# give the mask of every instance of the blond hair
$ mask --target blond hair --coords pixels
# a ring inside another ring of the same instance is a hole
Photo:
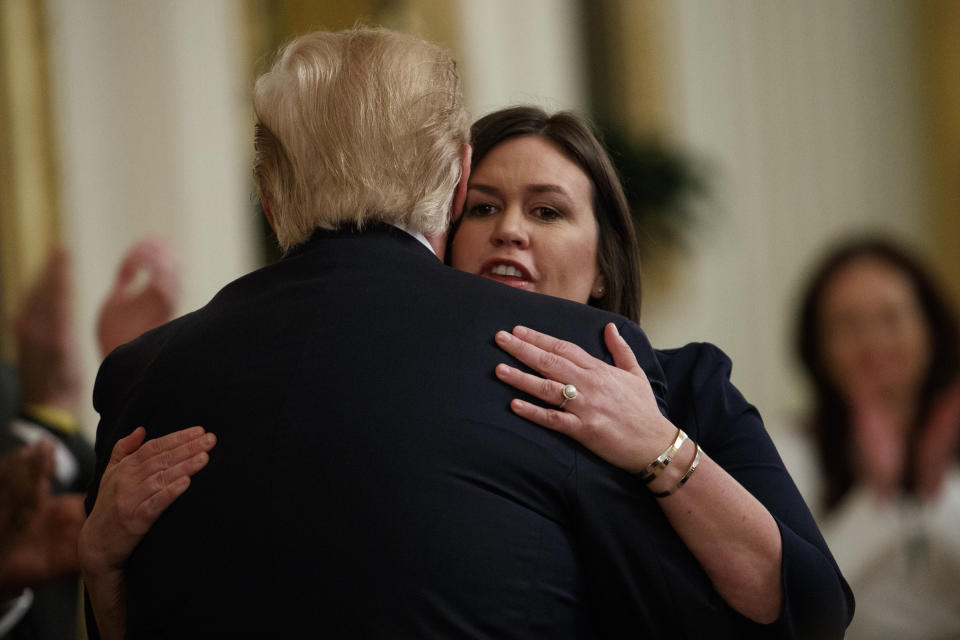
[[[460,176],[460,153],[468,141],[468,121],[455,62],[447,51],[415,37],[379,28],[358,28],[339,32],[314,32],[295,39],[282,49],[272,69],[258,78],[253,96],[256,117],[254,173],[260,196],[269,205],[280,246],[285,250],[306,241],[316,228],[331,229],[376,221],[387,222],[430,235],[446,231],[453,193]]]

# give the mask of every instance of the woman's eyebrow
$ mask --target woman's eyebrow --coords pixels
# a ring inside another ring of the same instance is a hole
[[[481,184],[470,182],[468,185],[468,190],[476,190],[490,195],[499,196],[500,192],[497,188],[489,185]]]
[[[530,184],[532,185],[527,185],[526,190],[536,193],[556,193],[564,196],[568,195],[567,191],[561,186],[554,184]]]
[[[524,187],[525,191],[533,193],[554,193],[569,198],[569,194],[561,185],[547,183],[541,184],[531,184]],[[501,191],[494,186],[481,183],[469,182],[468,190],[475,190],[493,196],[501,196]]]

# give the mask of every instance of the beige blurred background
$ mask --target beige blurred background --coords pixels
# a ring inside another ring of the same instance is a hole
[[[74,253],[77,283],[76,310],[88,390],[96,373],[93,320],[125,248],[144,235],[162,235],[176,248],[185,277],[181,313],[203,305],[224,283],[265,262],[265,233],[252,197],[250,87],[280,42],[314,28],[344,28],[360,20],[416,33],[453,49],[461,64],[465,90],[474,117],[516,102],[588,112],[600,104],[625,132],[656,139],[692,154],[707,169],[709,196],[701,200],[683,246],[656,249],[646,260],[643,326],[660,348],[695,340],[715,341],[734,358],[734,381],[761,410],[775,436],[794,426],[806,400],[789,345],[793,311],[806,270],[828,244],[849,232],[884,231],[917,248],[930,260],[957,299],[960,294],[960,154],[960,3],[953,0],[97,0],[0,0],[0,312],[8,317],[54,242],[63,241]],[[91,436],[97,421],[91,408],[83,418]],[[3,356],[12,356],[9,331],[2,333]]]

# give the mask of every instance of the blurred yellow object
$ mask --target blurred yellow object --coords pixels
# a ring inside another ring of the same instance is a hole
[[[24,409],[25,416],[33,420],[53,427],[67,434],[73,435],[78,431],[79,423],[75,415],[71,412],[59,408],[40,405],[26,405]]]

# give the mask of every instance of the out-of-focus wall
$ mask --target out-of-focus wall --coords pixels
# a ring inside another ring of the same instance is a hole
[[[536,104],[549,110],[568,109],[584,110],[587,104],[585,74],[585,47],[579,21],[579,3],[575,0],[454,0],[458,18],[459,36],[455,48],[459,55],[465,95],[472,115],[476,118],[496,109],[516,104]]]
[[[666,346],[699,339],[715,342],[732,355],[734,383],[761,409],[771,429],[796,420],[796,412],[805,405],[804,388],[797,377],[789,342],[800,283],[824,246],[849,231],[882,230],[916,245],[926,242],[920,178],[919,122],[912,6],[907,2],[808,0],[769,2],[765,0],[680,0],[664,3],[670,54],[668,76],[674,80],[675,138],[707,159],[712,170],[713,197],[693,233],[689,252],[671,263],[670,287],[645,300],[644,323],[656,344]]]
[[[187,311],[205,303],[221,286],[254,266],[253,208],[251,204],[249,91],[246,82],[242,26],[236,3],[229,0],[167,0],[160,2],[149,0],[47,0],[55,122],[59,141],[62,214],[65,237],[75,256],[78,322],[86,383],[90,391],[99,360],[91,333],[97,308],[111,284],[115,270],[127,246],[145,235],[158,235],[166,238],[178,253],[183,273],[183,297],[179,312]],[[97,423],[92,407],[82,419],[91,432]]]

